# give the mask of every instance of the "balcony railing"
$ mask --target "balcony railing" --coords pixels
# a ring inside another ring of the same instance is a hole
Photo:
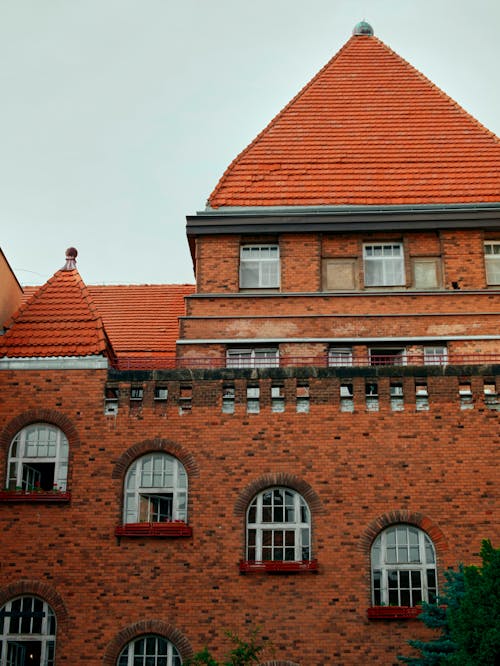
[[[116,369],[124,371],[129,370],[194,369],[217,369],[229,367],[231,369],[252,369],[286,367],[331,367],[338,368],[361,367],[414,366],[425,367],[455,365],[479,365],[500,364],[500,353],[477,353],[471,354],[449,353],[445,356],[433,355],[431,360],[424,358],[424,354],[406,354],[403,358],[399,355],[376,355],[355,357],[341,361],[335,360],[330,360],[327,354],[312,356],[281,356],[271,362],[267,359],[253,359],[247,363],[242,363],[238,366],[232,361],[229,365],[225,356],[181,357],[177,356],[147,357],[120,357],[115,364]]]

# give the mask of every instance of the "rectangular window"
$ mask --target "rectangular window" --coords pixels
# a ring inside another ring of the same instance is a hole
[[[279,247],[276,243],[275,245],[245,245],[240,248],[240,288],[277,288],[280,284],[280,268]]]
[[[412,258],[413,286],[420,289],[431,289],[439,287],[441,284],[441,260],[437,257],[432,257],[428,258],[424,257]]]
[[[405,285],[405,280],[403,250],[403,243],[380,243],[382,244],[364,245],[364,280],[365,286],[388,286]]]
[[[358,272],[356,259],[324,259],[322,264],[323,268],[323,290],[327,291],[346,290],[353,290],[357,288],[357,274]]]
[[[247,389],[247,413],[260,413],[260,390],[258,386],[248,386]]]
[[[429,404],[428,387],[426,381],[417,381],[415,385],[416,409],[418,411],[429,411]]]
[[[378,411],[379,407],[378,384],[371,382],[365,384],[366,409],[369,411]]]
[[[222,412],[230,414],[234,413],[235,409],[235,389],[234,385],[230,384],[224,384],[223,388],[222,405]]]
[[[279,367],[278,348],[241,348],[239,349],[228,349],[226,356],[226,366],[229,368],[242,368]]]
[[[403,348],[370,348],[369,352],[370,358],[370,365],[374,366],[381,365],[406,365],[407,358],[406,357],[406,350]]]
[[[487,241],[484,245],[486,272],[487,284],[495,285],[500,284],[500,241]]]
[[[448,359],[447,350],[446,346],[424,346],[424,365],[446,365]]]
[[[347,347],[343,348],[339,347],[333,347],[329,349],[328,360],[328,365],[331,367],[348,366],[352,366],[353,361],[352,354],[352,348]]]
[[[308,384],[297,384],[296,391],[296,411],[300,413],[305,413],[309,412],[310,406],[310,389]]]
[[[392,411],[404,411],[404,401],[403,384],[399,382],[391,382],[390,387],[390,403]]]
[[[340,410],[343,412],[354,412],[354,404],[353,385],[350,383],[345,383],[340,385]]]
[[[273,384],[271,387],[271,404],[272,412],[285,412],[285,406],[284,389],[283,385]]]

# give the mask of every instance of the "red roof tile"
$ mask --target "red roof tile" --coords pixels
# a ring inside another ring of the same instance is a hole
[[[457,203],[500,201],[500,141],[449,97],[378,39],[372,36],[353,36],[325,66],[229,166],[209,199],[209,205],[214,208],[225,206],[345,205]]]
[[[154,357],[175,354],[179,330],[178,317],[185,314],[184,297],[195,292],[195,285],[170,285],[128,285],[106,286],[89,286],[88,289],[104,321],[104,325],[117,356]]]
[[[86,289],[96,310],[102,319],[105,331],[110,341],[115,355],[120,358],[155,358],[175,355],[179,329],[178,318],[185,314],[184,297],[194,293],[196,286],[187,284],[173,284],[169,285],[88,285]],[[25,304],[44,287],[23,287]],[[67,322],[60,321],[62,331],[66,328]],[[0,353],[2,338],[0,338]]]
[[[7,324],[8,329],[4,335],[0,337],[0,356],[15,357],[60,357],[112,354],[104,329],[102,321],[77,270],[60,270],[41,287],[31,294]]]

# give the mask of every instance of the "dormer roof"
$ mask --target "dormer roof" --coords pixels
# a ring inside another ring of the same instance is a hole
[[[423,75],[376,37],[362,32],[351,37],[343,47],[230,165],[209,198],[208,208],[276,206],[355,206],[500,202],[500,140]]]
[[[112,356],[113,352],[105,331],[103,323],[89,293],[76,268],[71,269],[63,268],[32,294],[13,316],[6,326],[7,330],[0,338],[0,357],[18,358],[35,357],[41,358],[62,357]]]

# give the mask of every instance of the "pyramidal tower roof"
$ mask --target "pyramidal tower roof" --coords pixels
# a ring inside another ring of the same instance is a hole
[[[483,126],[423,75],[374,36],[370,26],[364,22],[356,26],[353,35],[342,48],[231,164],[223,175],[208,201],[209,208],[257,206],[452,204],[486,202],[500,202],[500,140]]]
[[[0,337],[0,357],[20,358],[31,357],[77,357],[103,355],[110,356],[112,352],[102,321],[93,303],[88,291],[77,270],[75,262],[76,251],[71,247],[67,254],[65,267],[58,271],[25,302],[13,316],[4,335]]]

